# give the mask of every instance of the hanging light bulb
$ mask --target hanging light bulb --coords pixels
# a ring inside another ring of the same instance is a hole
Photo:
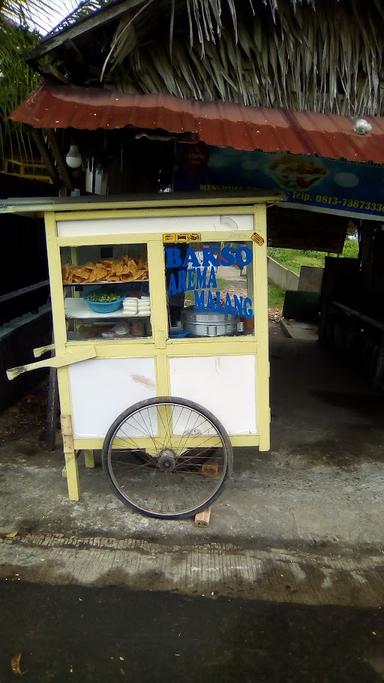
[[[354,130],[357,134],[362,135],[366,135],[366,134],[371,132],[373,128],[372,124],[370,122],[363,118],[358,118],[355,123]]]
[[[75,169],[79,168],[82,164],[82,157],[79,150],[77,145],[70,145],[69,151],[68,152],[66,156],[66,162],[69,167],[73,169]]]

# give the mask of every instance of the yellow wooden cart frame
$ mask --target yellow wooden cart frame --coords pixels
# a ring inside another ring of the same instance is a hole
[[[72,401],[69,377],[69,365],[89,359],[138,358],[150,357],[155,359],[156,375],[156,396],[171,395],[169,367],[170,359],[180,357],[229,356],[256,355],[256,379],[257,434],[232,434],[231,439],[232,446],[257,446],[262,451],[269,450],[270,434],[268,333],[266,208],[268,203],[276,203],[278,196],[192,196],[184,198],[176,195],[159,195],[150,199],[106,199],[92,203],[84,199],[38,200],[8,201],[3,211],[44,215],[45,221],[56,357],[9,371],[10,378],[27,369],[49,365],[57,367],[62,429],[69,499],[79,500],[80,492],[77,456],[81,450],[86,454],[86,466],[93,467],[93,450],[102,448],[103,438],[75,438],[72,428]],[[239,216],[244,214],[253,216],[252,230],[199,230],[203,243],[212,241],[253,242],[253,303],[257,322],[254,336],[167,339],[168,322],[167,315],[163,232],[114,234],[71,236],[58,236],[58,222],[126,218],[133,219],[178,217],[182,228],[184,216]],[[74,341],[67,340],[60,248],[93,245],[135,244],[147,244],[151,306],[152,337],[139,339]]]

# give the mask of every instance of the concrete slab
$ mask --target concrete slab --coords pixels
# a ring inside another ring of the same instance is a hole
[[[99,587],[122,585],[134,590],[167,591],[211,597],[222,595],[280,603],[322,605],[338,605],[360,607],[379,607],[384,593],[384,557],[380,554],[356,557],[352,554],[327,554],[321,549],[317,551],[247,548],[230,543],[161,544],[141,539],[118,540],[114,538],[32,533],[9,539],[0,539],[0,583],[23,582],[53,585],[73,585]]]
[[[318,328],[316,325],[291,319],[281,318],[280,323],[283,330],[287,336],[297,340],[306,341],[318,341]]]

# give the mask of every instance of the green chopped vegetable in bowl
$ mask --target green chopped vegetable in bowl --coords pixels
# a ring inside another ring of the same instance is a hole
[[[99,291],[101,292],[94,292],[88,295],[86,298],[91,301],[102,303],[109,303],[116,300],[121,298],[122,297],[118,294],[114,292],[103,292]]]
[[[124,297],[121,296],[115,292],[111,292],[100,290],[89,293],[84,299],[84,300],[93,311],[99,313],[112,313],[122,307]]]

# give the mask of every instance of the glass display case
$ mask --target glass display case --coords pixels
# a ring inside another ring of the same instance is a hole
[[[61,252],[62,278],[64,291],[64,306],[68,341],[79,341],[97,339],[119,339],[151,337],[151,301],[149,287],[147,248],[146,243],[132,245],[99,245],[72,247],[62,247]]]
[[[218,242],[165,245],[165,270],[169,332],[169,338],[240,336],[254,334],[253,285],[253,248],[252,243],[225,242]]]

